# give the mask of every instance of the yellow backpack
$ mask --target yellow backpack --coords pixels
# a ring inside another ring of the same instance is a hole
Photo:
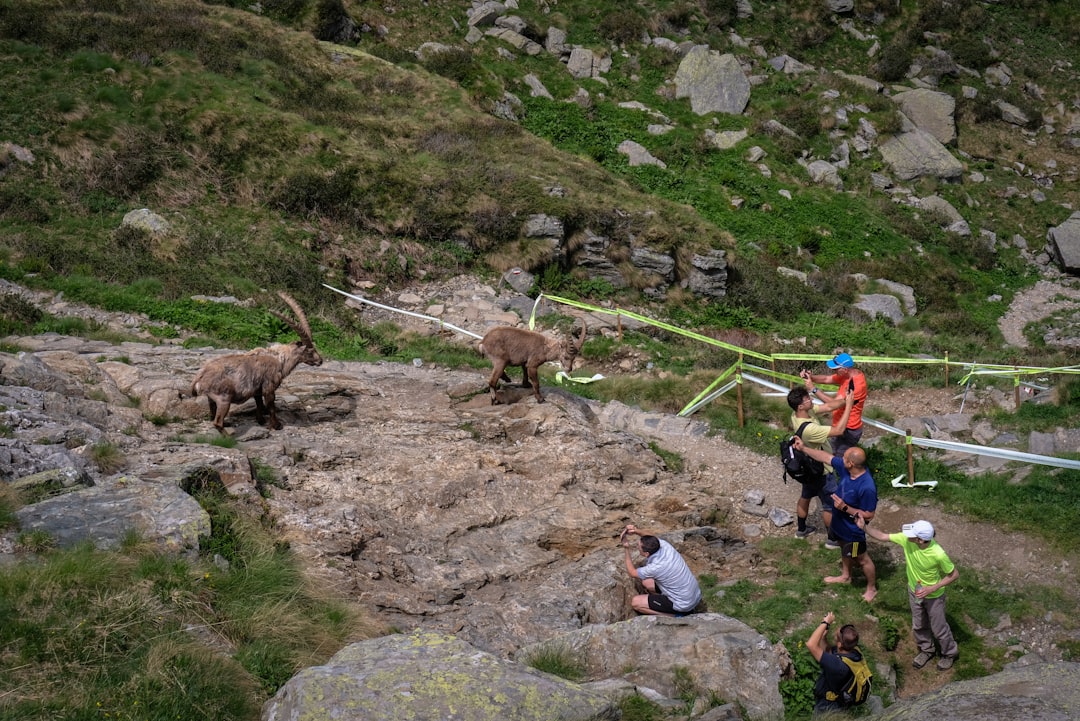
[[[826,691],[826,700],[831,701],[838,701],[843,705],[848,706],[864,704],[871,691],[872,672],[860,652],[859,661],[844,654],[837,654],[849,668],[852,674],[850,682],[846,683],[840,693]]]

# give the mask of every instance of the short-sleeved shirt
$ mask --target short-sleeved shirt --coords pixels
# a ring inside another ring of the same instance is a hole
[[[854,392],[855,400],[848,419],[847,428],[854,430],[861,428],[863,424],[862,419],[862,414],[868,394],[868,390],[865,373],[860,372],[856,373],[850,373],[847,377],[842,379],[836,375],[831,376],[827,382],[839,386],[835,398],[841,399],[847,396],[849,381],[853,380],[855,388]],[[840,422],[846,408],[842,406],[832,411],[832,424]]]
[[[943,548],[935,540],[925,549],[920,549],[913,540],[908,538],[902,533],[894,533],[889,535],[889,541],[900,545],[904,552],[907,580],[909,588],[914,592],[916,583],[926,586],[934,585],[954,570],[955,566]],[[930,598],[936,598],[945,593],[946,589],[942,588],[926,596]]]
[[[806,446],[831,453],[829,442],[831,427],[823,424],[814,417],[806,418],[800,418],[793,412],[790,420],[793,431],[797,431],[805,423],[809,423],[802,432],[801,437]]]
[[[692,611],[701,600],[701,592],[698,581],[681,556],[667,541],[659,539],[660,549],[648,557],[645,564],[637,569],[639,579],[653,578],[661,593],[671,599],[675,610],[679,612]]]
[[[837,493],[844,503],[836,505],[838,509],[845,504],[863,511],[871,512],[876,510],[878,500],[875,483],[868,469],[856,478],[851,478],[844,464],[843,458],[832,457],[831,463],[839,478]],[[846,542],[865,542],[865,534],[846,513],[837,511],[833,516],[831,528],[839,539]]]

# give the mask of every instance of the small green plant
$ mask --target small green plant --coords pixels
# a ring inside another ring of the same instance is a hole
[[[635,693],[622,699],[619,704],[622,721],[663,721],[669,717],[662,707],[639,694]]]
[[[579,681],[585,678],[586,670],[583,661],[570,649],[564,646],[556,644],[548,644],[530,653],[524,661],[527,665],[547,673],[572,681]]]
[[[879,626],[881,634],[881,639],[882,647],[887,651],[894,651],[897,647],[901,639],[901,634],[900,627],[895,618],[888,616],[882,616],[879,621]]]
[[[254,477],[256,488],[263,497],[269,497],[270,493],[270,487],[283,487],[281,479],[276,469],[258,458],[251,458],[250,462],[254,472]]]
[[[19,533],[16,538],[16,542],[18,546],[27,551],[33,553],[40,553],[55,547],[56,543],[55,539],[47,531],[41,530],[33,530]]]
[[[649,448],[658,456],[663,460],[668,470],[677,473],[681,472],[684,468],[684,460],[680,455],[662,448],[659,444],[654,441],[649,441]]]
[[[101,473],[106,474],[114,473],[123,468],[126,463],[126,459],[122,451],[115,444],[106,441],[94,444],[90,450],[91,459]]]

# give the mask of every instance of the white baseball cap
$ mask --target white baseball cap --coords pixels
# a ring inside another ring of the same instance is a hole
[[[917,538],[924,541],[929,541],[933,539],[935,533],[934,528],[930,522],[924,520],[920,520],[913,523],[903,525],[902,531],[905,536],[912,539]]]

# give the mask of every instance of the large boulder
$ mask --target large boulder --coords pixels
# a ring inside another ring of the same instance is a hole
[[[750,98],[750,83],[735,57],[730,54],[721,55],[703,45],[692,47],[680,64],[675,76],[676,98],[690,97],[692,111],[699,115],[715,112],[731,114],[742,114]]]
[[[23,507],[16,512],[22,531],[44,531],[61,546],[73,546],[88,541],[101,548],[117,548],[129,532],[134,531],[156,542],[169,552],[180,553],[198,549],[199,537],[210,534],[210,517],[197,502],[173,482],[147,482],[136,478],[122,477],[105,484],[71,492]]]
[[[297,721],[301,719],[334,719],[338,721],[369,721],[373,719],[396,719],[482,721],[585,721],[616,720],[621,716],[615,702],[565,680],[541,672],[517,662],[500,659],[451,636],[417,631],[409,635],[393,635],[353,644],[338,652],[325,665],[307,668],[289,680],[263,708],[262,721]]]
[[[960,178],[963,171],[963,165],[953,157],[941,142],[928,132],[917,128],[893,137],[879,147],[883,159],[892,169],[895,175],[902,180],[911,180],[918,177],[927,176],[951,180]]]
[[[931,134],[942,144],[949,145],[956,141],[956,126],[954,116],[956,100],[947,93],[926,89],[915,89],[895,94],[892,99],[897,103],[904,114],[916,127]]]
[[[1080,718],[1080,663],[1061,663],[1040,663],[1024,666],[1011,665],[1001,672],[990,676],[951,683],[935,691],[898,702],[876,717],[877,721],[923,721],[928,718],[939,718],[951,721],[1014,721],[1018,719],[1036,719],[1040,721],[1069,721]]]
[[[1050,229],[1047,234],[1050,249],[1056,261],[1063,271],[1074,274],[1080,274],[1080,211],[1073,213],[1068,219],[1061,224]]]
[[[704,693],[714,691],[720,696],[743,707],[747,720],[783,719],[784,711],[778,685],[781,670],[777,652],[766,638],[742,622],[717,613],[702,613],[679,618],[644,616],[608,625],[592,625],[537,645],[523,648],[517,656],[525,659],[547,648],[555,648],[570,654],[584,665],[593,679],[621,678],[670,698],[678,697],[678,677],[688,672],[695,686]]]

